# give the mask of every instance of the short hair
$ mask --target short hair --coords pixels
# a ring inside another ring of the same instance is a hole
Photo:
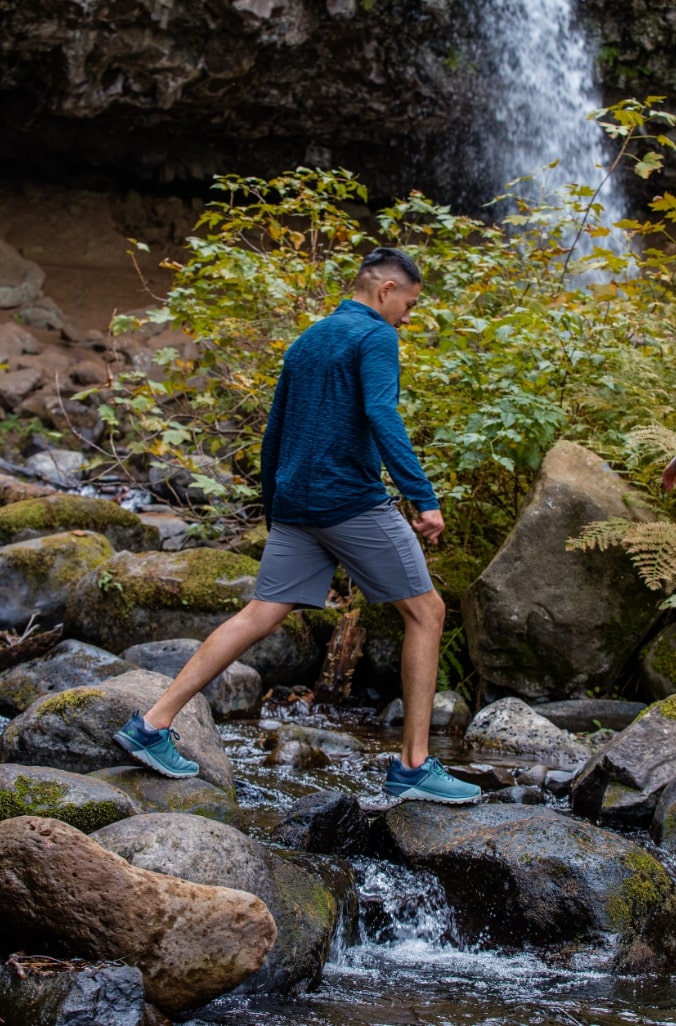
[[[385,270],[400,271],[413,284],[422,284],[422,279],[419,269],[411,258],[400,250],[388,247],[378,247],[364,258],[360,266],[357,276],[357,283],[370,276],[370,272],[381,268]]]

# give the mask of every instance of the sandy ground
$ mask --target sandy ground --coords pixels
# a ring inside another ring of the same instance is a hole
[[[132,202],[105,194],[70,190],[61,186],[0,183],[0,236],[24,256],[40,265],[46,274],[43,290],[78,327],[82,333],[92,328],[105,332],[114,313],[138,309],[147,304],[148,295],[128,253],[132,247],[127,238]],[[143,225],[143,203],[136,202],[138,213],[135,237],[144,242],[144,228],[154,238],[150,254],[139,254],[140,266],[150,292],[159,298],[166,292],[170,276],[159,265],[164,256],[176,256],[179,247],[171,240],[177,225],[168,225],[163,233],[161,223]],[[16,311],[0,310],[0,322],[11,318]],[[192,212],[188,211],[184,227],[189,231]]]

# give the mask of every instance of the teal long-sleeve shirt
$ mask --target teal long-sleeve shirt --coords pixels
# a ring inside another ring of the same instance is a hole
[[[288,349],[275,394],[262,446],[262,488],[266,521],[321,527],[331,526],[371,509],[388,497],[381,476],[383,462],[400,492],[421,512],[440,506],[414,452],[397,408],[399,395],[398,333],[374,309],[353,300],[344,300],[332,314],[307,329]]]

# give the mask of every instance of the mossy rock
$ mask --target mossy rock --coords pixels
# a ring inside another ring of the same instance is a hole
[[[141,806],[122,790],[101,781],[77,774],[53,768],[24,766],[15,764],[0,765],[0,819],[6,819],[27,815],[53,818],[67,823],[85,833],[90,833],[109,824],[136,814],[142,811]]]
[[[146,526],[138,516],[109,500],[57,493],[53,495],[31,498],[13,503],[0,509],[0,544],[7,544],[71,530],[93,531],[107,537],[115,549],[126,549],[137,551],[159,547],[159,531],[155,528]]]
[[[9,628],[26,624],[34,612],[38,615],[41,627],[51,627],[63,619],[67,600],[82,577],[110,558],[114,551],[110,542],[102,535],[87,531],[60,533],[8,545],[0,549],[0,628]]]
[[[66,633],[116,653],[135,644],[179,637],[205,638],[230,615],[242,608],[252,597],[258,563],[248,557],[213,548],[196,548],[180,552],[118,553],[80,580],[70,596],[66,613]]]
[[[650,699],[659,700],[676,693],[676,624],[669,624],[657,634],[641,652],[640,670],[642,684]]]

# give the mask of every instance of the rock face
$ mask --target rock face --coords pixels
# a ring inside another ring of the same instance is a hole
[[[241,0],[228,4],[171,0],[145,0],[133,5],[75,0],[65,7],[56,0],[30,0],[6,6],[0,49],[0,83],[4,153],[16,176],[42,177],[44,162],[58,175],[95,168],[96,174],[167,182],[178,179],[206,182],[213,173],[234,170],[268,176],[297,165],[346,167],[361,173],[372,194],[390,197],[416,187],[463,204],[490,199],[505,183],[491,181],[490,148],[498,149],[513,126],[500,123],[500,86],[495,74],[502,41],[499,20],[490,1],[377,0],[376,4],[345,0]],[[602,63],[607,88],[624,87],[623,67],[639,70],[629,90],[634,95],[673,93],[673,26],[664,0],[649,18],[642,3],[611,5],[605,0],[584,4],[584,15],[616,58]]]
[[[106,850],[75,829],[52,819],[21,817],[0,822],[0,942],[7,953],[38,938],[64,941],[81,957],[120,959],[141,969],[147,998],[168,1014],[183,1011],[233,988],[261,965],[277,936],[274,922],[264,903],[250,893],[222,887],[200,885],[130,866],[124,859]]]
[[[553,447],[543,461],[532,490],[509,537],[484,572],[463,596],[462,610],[472,662],[484,679],[528,699],[582,697],[597,685],[608,690],[658,615],[659,596],[642,583],[624,552],[612,547],[605,551],[566,551],[566,540],[579,534],[585,524],[615,516],[641,520],[646,511],[626,505],[631,490],[601,459],[578,445],[562,441]]]

